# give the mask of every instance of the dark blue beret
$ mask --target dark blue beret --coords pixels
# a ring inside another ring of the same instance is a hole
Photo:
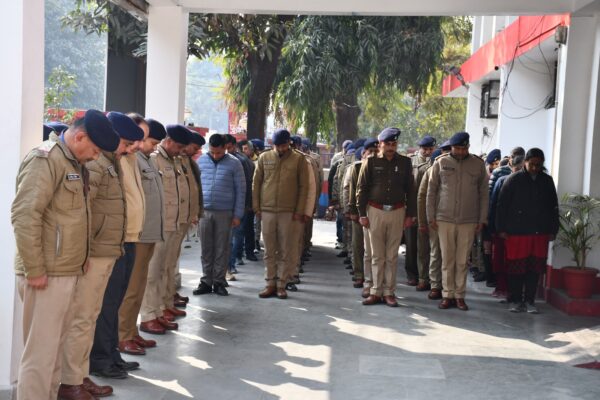
[[[250,141],[253,145],[253,146],[261,151],[263,151],[265,147],[264,141],[259,139],[251,139]]]
[[[353,147],[356,149],[363,147],[366,140],[366,138],[360,138],[355,141],[354,140]]]
[[[84,114],[84,124],[85,130],[92,142],[102,150],[110,152],[114,152],[119,145],[120,139],[118,134],[109,120],[103,113],[97,110],[91,109]],[[131,122],[135,125],[132,119]],[[141,130],[140,128],[136,126],[137,128]]]
[[[498,149],[493,149],[493,150],[489,152],[485,160],[486,164],[490,164],[501,159],[501,151]]]
[[[466,146],[469,144],[469,140],[470,136],[467,132],[456,132],[449,140],[449,145],[452,146]]]
[[[348,149],[346,154],[349,155],[351,155],[355,153],[356,149],[355,149],[352,147]]]
[[[432,147],[436,145],[436,139],[431,136],[427,135],[426,135],[416,144],[421,147]]]
[[[148,119],[145,121],[147,121],[149,128],[149,137],[158,140],[163,140],[166,136],[166,131],[164,126],[159,122],[153,119]]]
[[[293,143],[296,147],[301,147],[302,143],[302,138],[298,135],[293,135],[291,138],[291,139]]]
[[[63,132],[69,128],[69,126],[68,125],[61,122],[56,121],[52,121],[45,124],[49,127],[55,132],[60,135]]]
[[[433,163],[437,157],[438,157],[442,154],[442,150],[441,149],[437,149],[433,151],[430,157],[430,161],[432,165]]]
[[[302,138],[302,145],[306,147],[310,147],[311,146],[311,142],[310,139],[306,138]]]
[[[378,143],[378,140],[374,138],[367,138],[364,144],[364,148],[365,150],[373,147],[377,147]]]
[[[118,112],[108,112],[107,117],[112,124],[115,131],[116,131],[120,138],[132,141],[136,141],[143,140],[144,136],[143,130],[137,125],[133,119],[122,113]]]
[[[188,129],[182,125],[166,125],[167,136],[176,142],[185,145],[190,144],[191,136]]]
[[[274,145],[280,145],[284,144],[289,143],[290,139],[291,139],[291,135],[289,131],[285,129],[278,129],[280,130],[275,131],[272,136],[272,141]]]
[[[356,160],[361,160],[363,152],[364,152],[364,147],[360,146],[355,152],[355,156]]]
[[[342,148],[347,149],[349,145],[350,146],[353,142],[350,140],[345,140],[342,145]]]
[[[378,136],[378,140],[381,142],[397,141],[398,138],[401,132],[398,128],[392,128],[388,127],[383,130]]]
[[[47,125],[45,124],[43,124],[43,141],[48,140],[50,133],[54,132],[53,131],[53,129]]]
[[[206,141],[203,136],[196,132],[191,130],[189,130],[190,134],[190,142],[196,144],[200,146],[204,146],[206,143]]]
[[[447,140],[446,141],[442,143],[439,147],[441,149],[445,150],[449,150],[450,146],[451,148],[450,142],[451,141]]]

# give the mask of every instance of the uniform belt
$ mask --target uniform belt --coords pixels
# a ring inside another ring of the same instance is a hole
[[[368,205],[384,211],[391,211],[397,209],[402,208],[405,206],[404,202],[399,202],[394,204],[388,205],[386,205],[378,203],[372,201],[368,201]]]

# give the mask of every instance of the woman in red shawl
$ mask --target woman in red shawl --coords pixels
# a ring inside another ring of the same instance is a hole
[[[545,270],[549,241],[554,240],[559,228],[558,201],[555,185],[552,178],[544,172],[544,154],[541,149],[533,148],[526,153],[524,169],[509,176],[502,187],[498,200],[496,218],[496,229],[500,236],[505,238],[506,256],[505,265],[508,275],[509,309],[513,312],[539,313],[534,303],[540,274]]]

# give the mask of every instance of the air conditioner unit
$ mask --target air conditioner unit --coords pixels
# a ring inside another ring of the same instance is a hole
[[[481,98],[480,113],[480,118],[484,118],[491,119],[498,117],[499,106],[500,84],[500,80],[492,80],[482,86]]]

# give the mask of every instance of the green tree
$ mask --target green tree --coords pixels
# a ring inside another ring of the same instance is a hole
[[[288,39],[284,53],[285,72],[278,83],[278,93],[275,97],[279,106],[294,119],[303,121],[309,132],[316,126],[325,127],[323,121],[332,121],[328,117],[333,110],[338,144],[347,139],[355,139],[359,132],[358,122],[361,111],[359,96],[366,90],[385,90],[392,87],[402,92],[406,91],[416,96],[425,91],[441,61],[441,55],[444,44],[440,17],[332,17],[310,16],[300,21]]]
[[[70,122],[74,114],[64,109],[66,104],[69,102],[73,95],[76,87],[76,76],[65,70],[61,65],[52,70],[48,79],[48,83],[45,89],[44,104],[45,102],[45,120],[54,120]]]

